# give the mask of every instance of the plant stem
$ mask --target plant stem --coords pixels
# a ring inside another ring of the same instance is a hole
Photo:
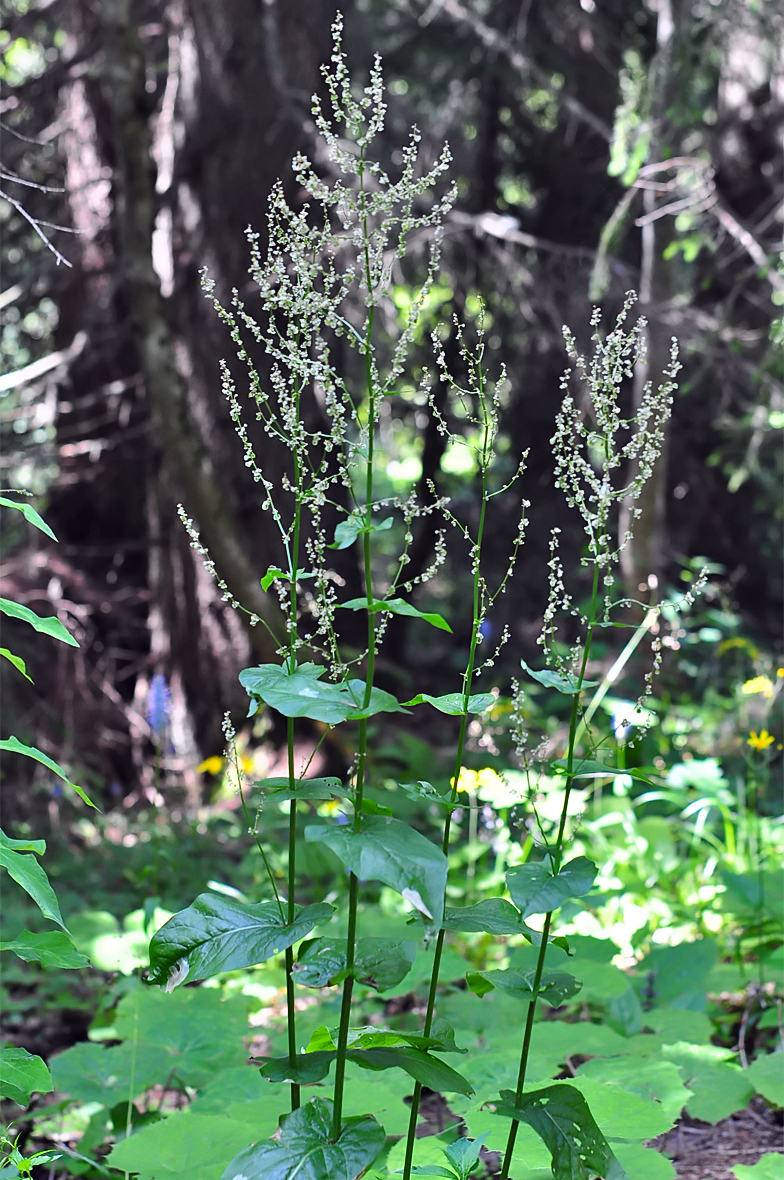
[[[362,536],[363,561],[367,607],[368,646],[365,689],[362,708],[367,709],[371,701],[375,664],[376,629],[373,608],[373,594],[370,531],[372,523],[374,445],[374,431],[376,412],[376,391],[373,378],[372,337],[375,307],[371,301],[369,306],[364,341],[366,387],[368,399],[368,438],[365,489],[365,530]],[[355,874],[350,871],[347,937],[346,944],[346,977],[343,984],[334,1087],[332,1139],[337,1142],[342,1129],[342,1113],[346,1058],[353,992],[359,881]],[[355,833],[360,832],[367,759],[367,717],[362,717],[359,722],[357,771],[355,784],[353,828]],[[372,292],[372,276],[370,263],[369,238],[364,186],[364,166],[359,171],[364,250],[365,280],[369,296]],[[364,165],[364,147],[361,158]]]
[[[557,837],[551,857],[553,874],[558,874],[562,865],[564,835],[570,795],[574,780],[573,771],[579,713],[579,701],[591,647],[595,623],[599,578],[599,564],[594,562],[594,574],[589,617],[585,643],[579,672],[577,690],[574,694],[570,719],[565,790]],[[516,1101],[520,1100],[523,1094],[539,988],[546,961],[549,934],[554,911],[548,911],[545,918],[533,986],[533,997],[528,1006],[516,1091]],[[519,1124],[516,1119],[512,1119],[499,1180],[508,1180]]]
[[[489,465],[491,440],[490,423],[485,413],[485,428],[482,453],[482,503],[476,543],[473,550],[473,614],[472,635],[468,662],[463,679],[463,708],[457,745],[450,806],[445,817],[442,847],[443,854],[448,857],[453,811],[457,800],[459,779],[462,766],[469,713],[468,709],[476,661],[476,651],[479,643],[481,619],[480,600],[481,578],[480,561],[488,498],[487,493],[487,470]],[[437,937],[423,1032],[426,1037],[430,1035],[434,1015],[438,981],[446,931],[442,928]],[[404,1180],[410,1180],[422,1086],[420,1082],[416,1082],[412,1099],[403,1172]],[[480,369],[480,396],[482,390]]]

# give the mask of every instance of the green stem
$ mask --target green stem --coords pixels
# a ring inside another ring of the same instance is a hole
[[[363,561],[367,608],[368,645],[365,689],[362,708],[367,710],[371,699],[375,666],[376,631],[373,596],[370,531],[372,519],[374,447],[374,432],[376,408],[376,392],[373,379],[372,340],[375,308],[371,301],[369,305],[364,344],[366,384],[368,400],[368,438],[365,492],[365,531],[362,535]],[[353,992],[359,882],[355,874],[350,871],[347,938],[346,943],[346,976],[343,987],[337,1049],[335,1083],[333,1097],[333,1115],[332,1138],[336,1142],[341,1132],[346,1058]],[[354,798],[353,830],[360,832],[367,759],[367,718],[362,718],[359,723],[357,768]],[[368,225],[364,186],[364,147],[359,172],[364,248],[365,280],[370,297],[372,290]]]
[[[566,783],[562,808],[552,864],[554,874],[559,872],[562,864],[564,835],[570,795],[574,779],[573,772],[577,731],[579,716],[579,701],[591,648],[596,615],[599,579],[599,566],[595,563],[589,619],[584,649],[578,679],[578,686],[573,698],[570,720],[567,759]],[[522,1097],[526,1076],[540,983],[545,966],[549,934],[554,911],[548,911],[545,918],[533,986],[533,998],[529,1003],[522,1047],[516,1092],[517,1102]],[[511,1123],[499,1180],[508,1180],[519,1123],[514,1118]]]
[[[468,662],[463,679],[463,709],[457,745],[450,806],[445,819],[442,846],[443,854],[448,857],[453,812],[457,799],[459,778],[462,766],[469,713],[468,708],[474,674],[480,631],[480,602],[481,580],[480,561],[487,506],[487,477],[490,455],[490,423],[485,415],[485,430],[482,455],[482,503],[476,543],[473,554],[473,616],[472,635]],[[440,968],[445,938],[445,931],[442,927],[437,937],[423,1032],[424,1036],[430,1035],[434,1014]],[[404,1180],[410,1180],[422,1087],[421,1082],[416,1082],[412,1099],[403,1172]],[[482,392],[480,371],[480,393]]]
[[[295,991],[292,971],[293,967],[293,947],[289,946],[285,951],[287,1010],[287,1024],[289,1059],[293,1068],[296,1063],[297,1049],[295,1003]],[[296,833],[297,801],[293,798],[290,802],[288,857],[288,888],[287,921],[290,926],[294,921],[295,915],[296,851]],[[287,726],[288,762],[290,790],[294,790],[296,784],[294,761],[294,719],[289,717]],[[296,1083],[291,1083],[291,1110],[296,1110],[300,1105],[300,1086]]]

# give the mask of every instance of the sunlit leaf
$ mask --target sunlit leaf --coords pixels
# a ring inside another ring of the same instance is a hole
[[[422,619],[437,628],[451,633],[452,629],[442,615],[434,612],[422,612],[409,603],[402,599],[396,598],[379,600],[375,598],[369,606],[366,598],[354,598],[338,605],[342,608],[355,611],[368,610],[372,613],[385,612]]]
[[[345,866],[361,880],[379,880],[399,893],[427,918],[438,926],[442,919],[448,862],[442,851],[418,832],[397,820],[381,816],[363,816],[361,830],[357,833],[347,826],[310,826],[305,829],[305,839],[310,842],[323,842],[339,857]]]
[[[188,1111],[174,1114],[163,1120],[142,1128],[115,1146],[106,1161],[111,1168],[137,1175],[138,1180],[215,1180],[220,1172],[249,1138],[249,1131],[239,1122],[220,1115],[192,1115]]]
[[[443,929],[464,932],[484,932],[496,935],[508,935],[524,933],[524,926],[520,912],[508,900],[501,898],[487,898],[471,906],[458,909],[446,907],[442,924]]]
[[[0,656],[8,660],[30,683],[34,682],[27,672],[25,661],[20,657],[16,655],[6,648],[0,646]]]
[[[74,647],[79,647],[78,643],[56,616],[48,617],[41,617],[29,608],[23,605],[4,598],[0,598],[0,612],[10,617],[16,618],[27,623],[37,631]]]
[[[0,750],[21,754],[34,760],[45,766],[77,793],[80,798],[89,806],[96,810],[99,810],[81,787],[69,779],[64,771],[58,764],[37,748],[25,745],[13,736],[9,738],[0,740]]]
[[[39,961],[44,969],[78,969],[90,966],[90,960],[76,949],[70,937],[62,932],[32,933],[25,929],[13,941],[0,943],[0,951],[11,951],[26,962]]]
[[[522,913],[523,918],[555,910],[568,899],[583,896],[591,889],[597,873],[596,864],[584,857],[577,857],[563,866],[558,874],[554,874],[545,862],[515,866],[507,872],[507,886],[513,901]]]
[[[334,910],[329,904],[321,903],[302,909],[298,907],[294,923],[288,924],[276,902],[269,901],[248,905],[226,896],[200,894],[193,904],[170,919],[153,937],[150,943],[150,982],[165,985],[170,990],[182,983],[208,978],[222,971],[237,970],[260,964],[306,936],[315,926],[328,921]]]
[[[444,714],[458,716],[462,716],[465,712],[473,714],[483,713],[495,703],[495,698],[492,693],[477,694],[469,696],[466,709],[465,704],[465,699],[462,693],[452,693],[435,696],[425,693],[421,693],[405,703],[408,707],[423,703],[428,703]]]
[[[26,501],[17,501],[11,500],[6,497],[0,496],[0,506],[13,509],[22,513],[26,520],[53,540],[57,542],[57,537],[49,526],[30,503]]]

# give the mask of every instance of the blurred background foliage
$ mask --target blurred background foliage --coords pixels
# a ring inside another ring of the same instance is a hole
[[[597,841],[621,832],[655,849],[660,866],[683,849],[654,839],[651,815],[682,816],[687,841],[719,840],[729,860],[749,846],[738,792],[751,781],[763,814],[778,815],[782,577],[781,558],[784,79],[781,9],[773,0],[357,0],[344,6],[350,59],[360,73],[380,51],[390,94],[384,162],[393,172],[412,121],[419,125],[427,157],[451,144],[459,199],[445,226],[442,273],[430,296],[429,323],[474,315],[483,301],[491,367],[507,364],[501,439],[512,465],[520,451],[530,451],[522,494],[533,502],[528,537],[513,583],[489,621],[490,640],[508,626],[513,637],[487,679],[499,694],[495,719],[472,734],[475,769],[515,770],[504,723],[519,654],[534,662],[546,591],[549,529],[561,527],[563,559],[579,584],[582,536],[554,488],[550,440],[565,360],[560,325],[568,322],[585,344],[592,299],[613,316],[629,287],[640,291],[654,379],[676,335],[684,363],[665,455],[643,506],[643,528],[624,570],[632,594],[672,601],[707,564],[709,591],[690,612],[668,607],[659,623],[666,661],[652,704],[656,723],[629,757],[649,768],[716,764],[695,783],[684,772],[659,800],[597,793],[591,814]],[[265,198],[278,175],[296,199],[289,161],[295,149],[319,152],[309,108],[335,7],[324,0],[52,0],[0,0],[2,167],[1,482],[36,494],[61,545],[8,520],[1,539],[5,594],[64,620],[81,643],[51,658],[9,623],[9,644],[29,660],[35,688],[3,666],[4,726],[62,760],[117,819],[111,842],[128,850],[117,916],[146,896],[135,862],[148,810],[159,799],[146,701],[152,675],[165,674],[173,695],[162,782],[169,814],[233,833],[232,791],[221,792],[221,714],[245,715],[237,670],[268,653],[260,627],[250,633],[224,603],[189,547],[174,507],[184,501],[236,596],[264,610],[258,579],[278,554],[220,392],[218,359],[231,350],[198,284],[206,265],[222,299],[235,287],[252,300],[244,227],[265,232]],[[446,444],[417,389],[418,374],[433,361],[424,331],[413,371],[386,405],[381,428],[388,461],[382,495],[436,487],[465,519],[475,511],[469,451]],[[395,618],[383,655],[381,680],[394,691],[452,691],[467,639],[466,560],[459,553],[428,586],[428,600],[449,617],[459,642],[452,650]],[[9,817],[20,824],[45,804],[54,828],[73,819],[48,778],[6,760],[3,783]],[[497,848],[526,840],[524,817],[492,800],[472,846],[477,878],[501,871]],[[389,777],[437,778],[439,733],[412,731],[388,749]],[[427,243],[392,276],[383,325],[393,337],[420,277]],[[243,738],[262,773],[275,763],[276,722],[264,717]],[[520,501],[509,495],[493,502],[500,575]],[[607,713],[637,695],[647,663],[639,653],[624,668]],[[539,708],[535,691],[528,699],[530,729],[555,747],[565,721]],[[416,573],[432,561],[436,523],[418,519],[410,569]],[[625,855],[608,861],[608,890],[642,870]],[[272,479],[283,475],[287,459],[263,436],[256,441]],[[459,434],[462,408],[441,389],[439,407]],[[350,554],[335,555],[350,593],[361,577]],[[606,672],[623,645],[610,634],[596,665]],[[671,905],[706,884],[679,877]],[[71,829],[86,851],[94,842],[91,820]],[[344,768],[349,753],[327,742],[326,762]],[[173,885],[172,907],[194,886]]]

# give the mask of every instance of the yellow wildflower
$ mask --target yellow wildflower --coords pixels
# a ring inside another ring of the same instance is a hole
[[[477,788],[479,776],[475,771],[464,768],[461,768],[457,784],[457,788],[458,792],[475,792]],[[450,785],[454,785],[454,779],[452,779]]]
[[[753,748],[761,751],[772,745],[775,739],[765,728],[758,734],[752,731],[748,740],[748,744]]]
[[[767,698],[772,697],[774,690],[771,680],[765,676],[758,676],[745,682],[741,687],[741,692],[746,695],[752,695],[761,693]]]
[[[777,677],[780,678],[784,678],[784,667],[777,669]]]
[[[222,770],[224,763],[224,759],[216,755],[208,758],[201,763],[197,769],[197,773],[207,773],[213,775],[217,775]]]
[[[499,774],[492,768],[484,768],[479,771],[477,775],[478,786],[485,788],[498,788],[504,785],[503,780]]]

